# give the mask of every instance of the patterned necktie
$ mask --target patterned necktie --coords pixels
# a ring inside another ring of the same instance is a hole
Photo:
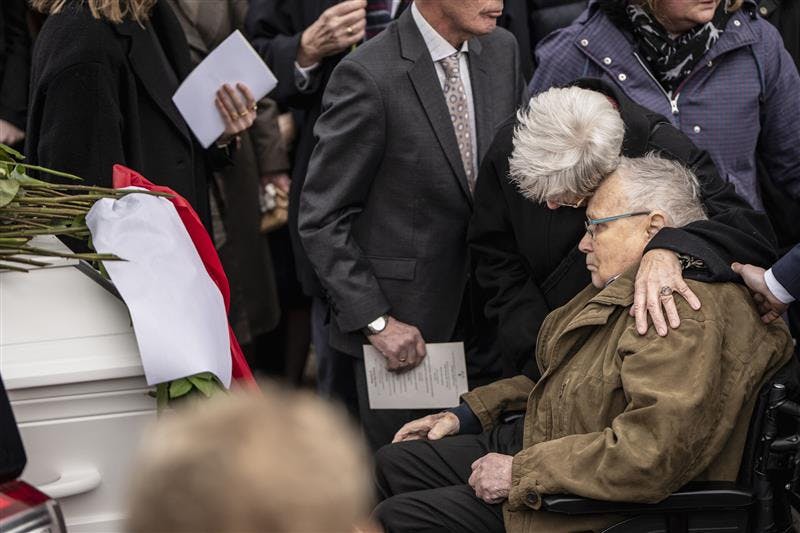
[[[459,56],[460,52],[456,53],[439,61],[445,73],[444,95],[447,103],[456,136],[461,157],[464,167],[470,192],[474,191],[475,175],[473,160],[472,139],[470,129],[470,122],[469,107],[465,90],[460,74]]]

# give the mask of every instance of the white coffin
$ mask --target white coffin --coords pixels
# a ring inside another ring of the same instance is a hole
[[[145,427],[155,419],[155,400],[149,396],[127,308],[122,301],[79,269],[77,261],[55,260],[51,266],[26,273],[0,272],[0,373],[7,389],[29,459],[22,478],[60,501],[70,533],[122,531],[127,483],[132,459]]]

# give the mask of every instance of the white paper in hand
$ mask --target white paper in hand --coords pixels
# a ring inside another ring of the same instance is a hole
[[[461,395],[467,392],[468,388],[465,358],[463,343],[428,343],[426,347],[427,355],[420,366],[403,373],[389,372],[386,368],[386,359],[373,345],[365,345],[363,349],[369,400],[371,409],[440,409],[454,407],[459,404]]]
[[[152,385],[204,372],[213,372],[226,387],[230,387],[232,367],[227,317],[221,293],[208,274],[196,249],[174,206],[166,199],[144,194],[130,194],[118,200],[102,199],[96,202],[86,217],[96,251],[103,253],[113,253],[127,261],[106,261],[104,265],[130,312],[147,382]]]
[[[277,79],[242,34],[237,30],[228,37],[201,62],[187,77],[173,96],[173,101],[203,147],[207,148],[224,132],[225,126],[218,110],[214,102],[216,93],[225,82],[235,88],[236,84],[241,82],[249,87],[257,101],[267,95],[277,84]]]

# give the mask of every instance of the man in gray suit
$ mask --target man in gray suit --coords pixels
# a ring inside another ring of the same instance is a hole
[[[371,343],[385,356],[388,370],[402,372],[417,366],[426,355],[425,342],[467,341],[472,329],[466,290],[469,274],[466,234],[473,203],[472,192],[480,160],[492,141],[495,128],[525,100],[525,90],[515,38],[495,25],[503,7],[503,0],[417,0],[394,24],[342,60],[333,72],[324,97],[324,111],[315,128],[318,141],[301,195],[299,222],[301,240],[327,294],[330,310],[330,345],[357,358],[355,369],[362,423],[373,449],[390,442],[396,430],[422,413],[410,410],[369,410],[361,345]]]

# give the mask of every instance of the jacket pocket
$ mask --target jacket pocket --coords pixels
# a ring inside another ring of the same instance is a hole
[[[412,281],[415,277],[416,260],[414,259],[367,256],[367,258],[371,263],[376,277],[380,279],[391,279]]]

